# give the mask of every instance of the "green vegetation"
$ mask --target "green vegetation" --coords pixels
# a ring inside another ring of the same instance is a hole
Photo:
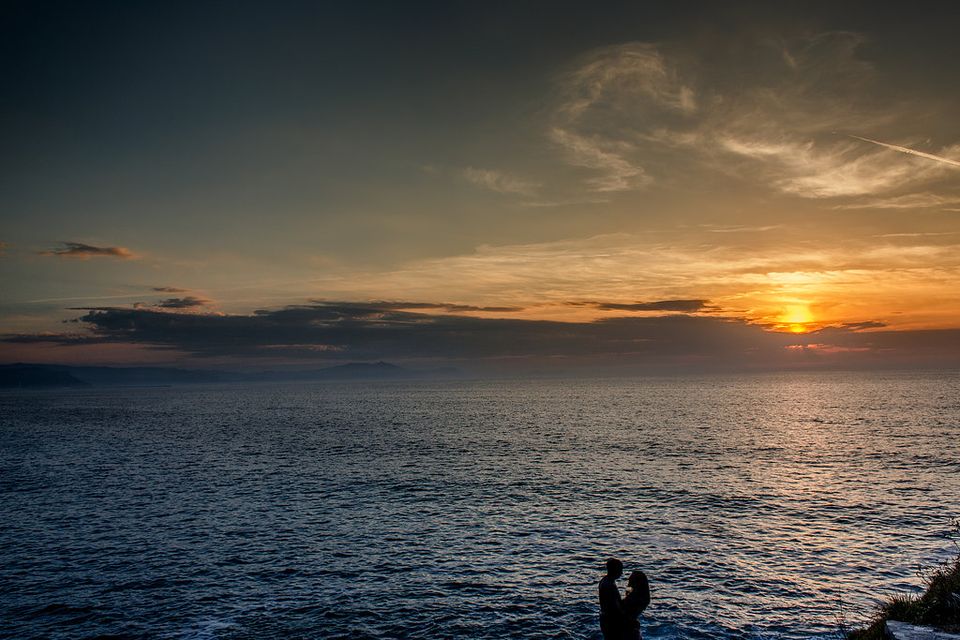
[[[901,595],[895,596],[880,607],[876,618],[867,628],[853,631],[846,636],[850,640],[881,640],[885,638],[884,625],[887,620],[896,620],[919,625],[928,625],[952,632],[960,632],[960,556],[952,560],[921,571],[927,590],[920,596]],[[960,520],[954,520],[953,525],[955,542],[960,530]]]

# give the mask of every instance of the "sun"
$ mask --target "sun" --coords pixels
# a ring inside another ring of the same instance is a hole
[[[781,321],[788,326],[789,331],[796,333],[804,333],[810,330],[809,324],[815,320],[807,305],[791,305],[786,307],[785,313],[781,317]]]

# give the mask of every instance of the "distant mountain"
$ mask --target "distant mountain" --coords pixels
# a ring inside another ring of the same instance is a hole
[[[431,371],[412,371],[391,363],[381,362],[372,363],[351,363],[313,370],[286,370],[250,373],[243,373],[162,367],[117,367],[23,364],[0,365],[0,388],[23,387],[71,387],[91,385],[100,386],[161,386],[178,384],[326,380],[360,380],[399,379],[423,377],[448,377],[458,375],[458,371],[454,369],[439,369]]]
[[[409,377],[415,374],[411,371],[394,364],[381,361],[374,363],[350,363],[327,368],[313,372],[317,378],[354,379],[386,378]]]
[[[0,388],[70,387],[82,387],[88,384],[67,372],[58,370],[42,365],[17,364],[0,365]]]
[[[0,370],[10,370],[17,371],[25,369],[37,372],[43,372],[50,380],[61,380],[61,383],[47,384],[15,384],[3,386],[79,386],[66,383],[71,378],[81,385],[137,387],[146,387],[176,384],[193,384],[199,382],[229,382],[243,379],[236,374],[216,371],[199,371],[191,369],[178,369],[170,367],[81,367],[53,364],[14,364],[12,365],[0,365]]]

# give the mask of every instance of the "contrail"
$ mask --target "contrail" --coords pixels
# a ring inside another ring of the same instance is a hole
[[[848,134],[849,137],[884,147],[896,151],[920,157],[951,165],[956,167],[960,167],[960,161],[958,161],[900,146],[882,142],[875,140],[855,135]]]

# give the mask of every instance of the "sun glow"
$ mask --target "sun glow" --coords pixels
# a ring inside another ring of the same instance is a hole
[[[791,305],[786,308],[785,312],[781,317],[781,321],[786,324],[789,331],[795,333],[804,333],[811,330],[810,324],[815,320],[807,305]]]

